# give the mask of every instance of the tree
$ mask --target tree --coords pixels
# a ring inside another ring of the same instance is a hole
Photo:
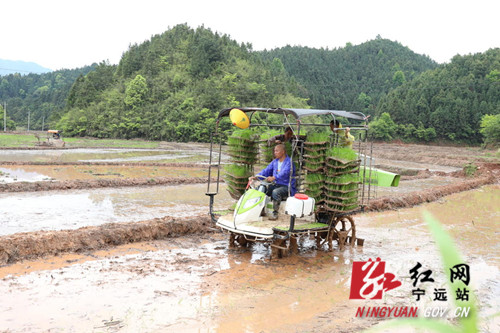
[[[478,130],[482,116],[486,114],[496,114],[500,112],[500,74],[498,65],[500,61],[500,48],[495,48],[479,54],[453,57],[451,63],[423,73],[390,91],[377,106],[376,113],[390,112],[392,117],[397,123],[412,124],[418,128],[416,134],[420,141],[433,136],[430,128],[434,128],[437,138],[460,143],[480,143],[483,138]],[[424,130],[428,130],[426,136]]]
[[[485,115],[482,117],[480,126],[481,126],[480,132],[484,137],[484,144],[487,145],[497,146],[500,142],[500,113],[495,115]]]
[[[399,86],[406,82],[406,78],[404,72],[400,70],[399,70],[395,72],[392,78],[393,84],[394,82],[394,86]]]
[[[132,109],[134,109],[142,105],[145,101],[148,91],[146,80],[142,75],[138,74],[133,80],[129,82],[126,89],[124,103]]]
[[[5,123],[7,131],[8,130],[16,130],[16,123],[7,115],[5,119],[6,123]],[[0,105],[0,121],[1,127],[0,131],[3,131],[4,127],[4,109],[2,105]]]
[[[395,135],[397,130],[397,126],[392,119],[389,113],[384,112],[381,116],[377,118],[369,124],[369,133],[376,139],[385,141],[389,141],[393,139]]]

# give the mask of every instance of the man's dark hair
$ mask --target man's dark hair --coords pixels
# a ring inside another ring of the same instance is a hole
[[[337,119],[332,120],[330,121],[330,125],[334,125],[334,126],[338,127],[340,123],[339,122]]]

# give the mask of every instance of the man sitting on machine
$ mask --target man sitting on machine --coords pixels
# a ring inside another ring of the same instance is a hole
[[[285,128],[284,134],[280,134],[269,138],[267,142],[268,146],[270,146],[275,143],[278,144],[289,142],[291,142],[294,140],[305,140],[306,136],[304,135],[295,135],[293,132],[292,128],[289,126]]]
[[[280,202],[288,197],[290,176],[292,164],[292,162],[289,156],[287,156],[284,144],[278,144],[274,149],[274,153],[275,159],[264,169],[257,176],[263,176],[267,182],[272,183],[268,188],[266,195],[271,196],[273,203],[273,211],[272,216],[269,217],[270,220],[276,220],[278,217]],[[293,168],[292,179],[290,191],[290,195],[292,196],[296,193],[295,180],[295,168]],[[253,176],[248,179],[250,180],[254,180],[258,177]]]

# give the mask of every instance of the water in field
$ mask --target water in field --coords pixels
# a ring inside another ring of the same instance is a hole
[[[3,301],[0,305],[0,326],[11,332],[79,331],[92,332],[147,331],[216,332],[357,332],[387,319],[354,317],[358,306],[419,306],[420,316],[425,308],[438,306],[448,309],[455,309],[451,302],[433,302],[433,288],[446,287],[446,275],[435,243],[422,217],[422,209],[429,211],[438,218],[454,239],[471,271],[470,289],[478,299],[481,332],[497,332],[500,327],[499,317],[493,317],[500,305],[497,295],[500,291],[498,228],[500,199],[500,187],[494,185],[449,196],[439,201],[412,208],[356,216],[357,235],[366,239],[364,246],[326,252],[315,248],[314,241],[302,240],[301,253],[278,260],[269,260],[270,247],[258,243],[249,248],[229,249],[225,234],[200,235],[119,246],[109,251],[100,251],[89,254],[72,254],[48,258],[34,262],[27,261],[0,268],[0,291]],[[382,301],[349,300],[352,262],[378,258],[386,262],[385,271],[393,273],[403,286],[386,292]],[[418,303],[412,293],[413,286],[409,271],[418,262],[431,271],[435,283],[420,286],[427,291],[426,297]]]
[[[188,162],[195,163],[208,161],[208,152],[207,148],[201,145],[193,145],[193,147],[186,147],[182,150],[176,149],[135,149],[129,148],[125,149],[113,148],[86,148],[64,149],[16,150],[0,150],[0,162],[49,162],[53,163],[62,162],[124,162],[128,163],[141,162],[157,162],[161,163],[180,162]]]
[[[44,230],[52,230],[75,229],[86,226],[92,226],[115,222],[128,222],[139,221],[166,216],[190,216],[198,214],[208,213],[209,197],[205,195],[206,189],[206,184],[193,184],[191,185],[143,187],[104,188],[98,189],[17,193],[0,193],[0,235],[6,235],[21,232]],[[222,187],[215,208],[220,209],[226,209],[233,203],[224,187]]]

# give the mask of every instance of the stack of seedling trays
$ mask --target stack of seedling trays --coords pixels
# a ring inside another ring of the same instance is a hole
[[[323,193],[324,189],[325,175],[321,173],[307,173],[305,176],[305,194],[315,199],[316,204],[321,204],[324,198]]]
[[[339,147],[333,147],[326,151],[325,168],[324,205],[327,210],[339,213],[349,213],[359,208],[358,198],[359,184],[359,167],[360,163],[355,152],[349,148]]]
[[[236,130],[228,139],[228,154],[231,158],[231,162],[240,164],[251,165],[255,164],[257,160],[258,154],[258,144],[254,139],[254,135],[253,131],[249,130]]]
[[[248,129],[244,130],[236,130],[228,139],[228,154],[230,157],[230,164],[225,167],[224,179],[227,185],[228,191],[232,198],[237,199],[244,193],[249,178],[253,172],[253,165],[256,163],[258,155],[258,145],[254,138],[254,132]]]
[[[260,152],[259,156],[260,156],[259,162],[264,165],[268,165],[274,158],[274,147],[277,145],[274,143],[268,143],[268,140],[273,137],[280,134],[280,132],[276,130],[271,130],[261,134],[259,144],[260,148]]]
[[[227,185],[227,189],[230,195],[234,199],[239,199],[244,192],[250,176],[252,176],[252,167],[244,164],[227,164],[224,169],[224,180]]]
[[[311,133],[307,135],[307,140],[304,144],[303,162],[304,164],[303,169],[306,170],[305,183],[305,194],[314,198],[317,204],[321,204],[324,200],[323,189],[325,179],[324,168],[326,155],[326,151],[328,146],[328,133]]]

